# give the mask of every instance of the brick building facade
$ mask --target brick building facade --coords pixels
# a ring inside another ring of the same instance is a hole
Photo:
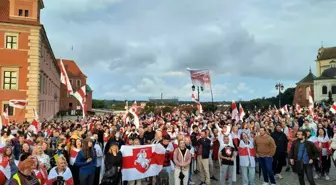
[[[34,118],[33,113],[33,108],[39,113],[40,119],[48,119],[54,116],[59,110],[60,84],[60,73],[57,62],[50,44],[44,27],[40,22],[40,10],[44,8],[43,0],[0,0],[0,83],[0,112],[2,113],[7,106],[10,99],[19,99],[28,100],[28,105],[22,110],[9,107],[10,120],[21,122],[26,119],[30,121]]]

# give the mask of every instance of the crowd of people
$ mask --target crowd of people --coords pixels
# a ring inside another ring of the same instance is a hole
[[[220,184],[234,184],[240,176],[244,185],[255,185],[257,173],[262,174],[264,181],[263,185],[274,184],[283,179],[282,174],[283,170],[297,172],[300,185],[305,185],[304,174],[311,185],[315,185],[314,179],[330,180],[330,168],[336,157],[336,128],[334,116],[327,107],[318,107],[313,112],[305,111],[301,112],[291,109],[283,114],[276,109],[255,110],[247,113],[242,121],[232,119],[230,111],[224,112],[205,113],[200,115],[176,110],[172,112],[158,115],[150,114],[139,115],[140,123],[138,127],[131,121],[125,123],[123,115],[115,114],[88,117],[84,120],[69,121],[43,121],[41,129],[38,133],[29,132],[28,124],[11,123],[1,129],[0,166],[0,184],[17,185],[105,185],[110,184],[114,185],[123,184],[135,185],[148,184],[176,184],[190,185],[195,184],[190,177],[197,175],[201,178],[202,184],[209,185],[219,180]],[[125,181],[121,172],[125,163],[121,150],[123,145],[149,145],[152,144],[161,144],[166,151],[161,172],[157,172],[158,176],[137,179],[132,181]],[[218,175],[215,171],[216,167],[220,169]]]

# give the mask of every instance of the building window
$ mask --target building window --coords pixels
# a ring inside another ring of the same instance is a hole
[[[81,80],[76,80],[76,87],[79,88],[80,88],[81,84]]]
[[[73,81],[72,79],[71,79],[69,80],[72,87]]]
[[[328,94],[328,90],[327,86],[322,86],[322,94]]]
[[[18,49],[18,35],[16,34],[11,34],[7,33],[6,35],[5,33],[5,39],[6,45],[5,45],[7,49]]]
[[[3,76],[3,89],[14,89],[14,90],[18,88],[17,83],[17,72],[15,71],[4,71]]]
[[[332,94],[336,94],[336,85],[333,85],[332,88]]]
[[[23,16],[23,10],[21,9],[19,9],[19,13],[18,14],[19,16]]]
[[[5,111],[8,107],[8,116],[13,116],[14,114],[14,108],[10,106],[8,105],[10,104],[3,104],[3,112],[5,112]]]
[[[29,15],[29,11],[27,10],[25,10],[25,17],[28,17]]]

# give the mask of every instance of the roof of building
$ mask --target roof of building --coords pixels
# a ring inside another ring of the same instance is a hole
[[[336,79],[336,68],[334,67],[330,67],[332,68],[329,68],[323,71],[320,77],[318,78],[317,79],[317,80],[330,79]]]
[[[9,23],[19,24],[30,25],[42,25],[37,21],[19,20],[14,19],[10,19],[9,14],[9,8],[10,4],[9,0],[0,0],[0,22]]]
[[[325,48],[321,47],[318,51],[318,53],[317,60],[321,60],[334,59],[336,58],[336,47],[331,47]]]
[[[311,72],[311,68],[307,76],[305,76],[302,80],[297,83],[298,84],[313,84],[315,79],[318,78]]]
[[[75,61],[71,60],[62,59],[62,61],[64,65],[66,72],[67,70],[67,75],[70,77],[82,77],[87,78],[87,76],[82,72],[78,66]],[[57,59],[58,65],[60,65],[60,59]]]
[[[92,91],[91,87],[87,84],[86,85],[86,92],[92,92]]]

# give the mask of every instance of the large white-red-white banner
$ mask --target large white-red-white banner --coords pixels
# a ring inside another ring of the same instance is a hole
[[[157,176],[163,167],[164,158],[166,150],[161,144],[151,144],[153,145],[130,146],[123,145],[120,150],[122,154],[123,158],[122,173],[123,181],[130,181],[135,180],[142,179],[153,176]]]
[[[67,89],[68,93],[68,94],[72,94],[73,93],[72,84],[71,84],[69,79],[65,68],[63,62],[61,58],[60,63],[60,69],[61,73],[60,78],[61,83],[65,85]]]
[[[190,73],[192,82],[192,84],[196,86],[200,86],[206,88],[210,88],[211,86],[211,81],[210,74],[209,70],[205,70],[191,69],[187,68],[187,69]]]

